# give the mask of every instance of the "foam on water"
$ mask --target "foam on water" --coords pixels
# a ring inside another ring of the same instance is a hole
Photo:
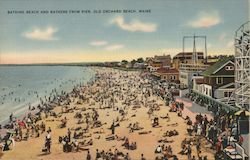
[[[94,71],[90,68],[86,67],[70,66],[0,66],[0,123],[7,119],[12,112],[16,115],[20,114],[27,110],[29,105],[34,106],[40,102],[40,98],[44,99],[45,96],[48,97],[53,89],[56,89],[59,94],[62,90],[68,92],[72,90],[74,86],[85,83],[91,79],[94,75]]]

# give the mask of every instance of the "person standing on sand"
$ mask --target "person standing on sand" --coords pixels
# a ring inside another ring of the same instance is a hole
[[[201,148],[201,143],[199,139],[197,139],[196,147],[197,153],[198,158],[199,156],[201,151],[199,150],[201,150],[200,146]]]
[[[127,152],[124,158],[124,160],[131,160],[131,159],[128,153]]]
[[[101,155],[98,149],[96,149],[96,160],[102,157],[101,156]]]
[[[177,156],[175,154],[173,157],[173,160],[178,160]]]
[[[49,133],[52,131],[50,127],[49,127],[47,131]]]
[[[9,117],[9,121],[12,122],[13,118],[13,113],[11,113]]]
[[[68,129],[68,139],[70,143],[71,141],[71,132],[69,128]]]
[[[86,160],[91,160],[91,156],[89,151],[88,150]]]
[[[114,120],[110,128],[112,132],[112,135],[116,134],[115,133],[115,127]]]
[[[201,135],[201,127],[200,122],[197,126],[197,130],[196,135],[199,136]]]
[[[141,160],[146,160],[146,157],[145,159],[144,154],[141,154]]]
[[[188,145],[187,152],[188,160],[192,159],[191,158],[192,152],[191,146],[189,145]]]
[[[51,136],[49,131],[47,131],[47,134],[45,140],[45,145],[46,151],[47,153],[51,153],[50,149],[51,147]]]

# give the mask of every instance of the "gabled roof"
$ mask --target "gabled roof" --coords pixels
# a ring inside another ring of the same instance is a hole
[[[213,75],[221,69],[219,68],[221,68],[229,63],[233,63],[232,59],[231,57],[228,57],[224,58],[220,60],[214,64],[208,67],[202,74],[204,76],[211,76]]]
[[[235,83],[233,82],[228,84],[227,84],[218,88],[219,90],[222,89],[235,89]]]
[[[146,62],[151,61],[154,59],[151,57],[147,57],[146,60]]]

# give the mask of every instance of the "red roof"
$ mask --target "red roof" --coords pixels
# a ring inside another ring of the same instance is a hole
[[[173,68],[159,68],[158,70],[157,68],[157,73],[177,73],[178,75],[179,71],[177,69]]]
[[[204,79],[202,78],[198,78],[196,79],[195,80],[196,84],[203,84],[204,83]]]

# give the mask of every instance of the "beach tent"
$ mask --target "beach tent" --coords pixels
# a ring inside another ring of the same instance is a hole
[[[236,112],[235,115],[238,116],[242,115],[249,116],[250,116],[250,112],[245,110],[240,110]],[[245,113],[244,114],[244,112],[245,112]]]
[[[250,112],[244,109],[241,110],[236,112],[235,115],[236,117],[237,115],[237,120],[239,128],[238,128],[240,133],[243,134],[248,134],[249,132],[249,120]]]

